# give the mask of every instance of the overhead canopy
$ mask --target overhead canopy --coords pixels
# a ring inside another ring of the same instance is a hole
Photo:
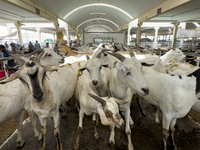
[[[92,20],[87,22],[87,25],[84,25],[80,26],[79,25],[87,20],[98,18],[106,19],[112,22],[104,22],[105,24],[103,25],[107,26],[113,30],[114,30],[118,27],[112,25],[114,23],[118,26],[120,26],[124,24],[134,18],[155,6],[161,2],[166,0],[122,0],[93,0],[95,1],[84,0],[78,1],[80,0],[62,0],[56,1],[50,0],[52,1],[46,0],[33,0],[36,2],[41,5],[50,10],[62,18],[63,18],[68,22],[74,25],[79,27],[80,29],[84,29],[89,26],[94,25],[99,25],[99,23]],[[93,26],[93,28],[101,28],[101,26]],[[110,31],[108,28],[105,30]],[[104,27],[102,26],[102,28],[106,28]]]

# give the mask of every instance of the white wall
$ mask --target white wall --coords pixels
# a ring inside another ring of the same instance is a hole
[[[111,32],[107,33],[86,33],[88,32],[84,33],[84,42],[85,44],[89,43],[93,43],[93,39],[99,37],[110,37],[114,38],[114,42],[119,43],[123,43],[124,45],[124,33],[109,33]]]

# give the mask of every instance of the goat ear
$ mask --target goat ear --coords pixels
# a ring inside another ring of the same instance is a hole
[[[123,105],[123,104],[127,104],[129,102],[125,102],[121,100],[115,98],[116,103]]]
[[[106,65],[102,65],[103,67],[108,68],[109,67],[108,64],[104,64]]]
[[[82,72],[87,68],[85,67],[81,68],[78,70],[78,71],[77,75],[80,76],[82,75]]]
[[[88,61],[90,58],[87,54],[86,57]]]
[[[99,107],[101,108],[96,108],[99,110],[97,110],[99,114],[101,121],[102,124],[105,125],[112,125],[112,124],[107,118],[102,108],[102,106]]]
[[[17,71],[8,78],[0,82],[0,84],[5,84],[14,80],[18,78],[20,71],[19,69],[18,71]]]
[[[119,61],[115,61],[114,64],[114,68],[118,62]]]
[[[10,54],[10,56],[14,58],[14,60],[18,62],[20,65],[21,66],[25,63],[27,62],[25,60],[18,57],[14,55]]]
[[[47,71],[51,71],[49,72],[58,71],[58,69],[51,68],[46,66],[40,65]]]

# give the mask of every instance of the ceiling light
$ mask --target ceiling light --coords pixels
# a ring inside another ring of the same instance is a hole
[[[97,12],[93,13],[90,13],[90,15],[106,15],[106,13],[102,13]]]

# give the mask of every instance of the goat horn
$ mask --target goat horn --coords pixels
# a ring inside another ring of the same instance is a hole
[[[108,49],[102,49],[101,52],[99,52],[96,56],[96,58],[100,58],[101,54],[105,52],[112,51]]]
[[[14,58],[14,60],[16,60],[19,64],[21,66],[25,63],[27,62],[25,60],[18,57],[14,55],[10,54],[10,56]]]
[[[43,50],[39,53],[40,54],[36,56],[35,61],[39,63],[40,63],[40,60],[43,54],[44,54],[44,50]]]
[[[87,54],[86,57],[88,61],[90,58]]]
[[[109,54],[117,58],[122,62],[127,58],[122,55],[118,53],[114,53],[106,52]]]
[[[103,53],[108,51],[112,51],[109,49],[102,49],[101,52]]]
[[[129,51],[129,53],[131,57],[135,57],[134,53],[131,51]]]
[[[103,105],[101,106],[105,106],[106,105],[106,101],[99,97],[95,95],[88,93],[88,95],[97,101]]]
[[[103,52],[99,52],[96,56],[96,58],[100,58],[100,57],[102,53]]]
[[[27,56],[28,57],[29,57],[34,54],[39,54],[43,51],[45,50],[39,49],[41,50],[36,50],[32,52],[32,53]]]

